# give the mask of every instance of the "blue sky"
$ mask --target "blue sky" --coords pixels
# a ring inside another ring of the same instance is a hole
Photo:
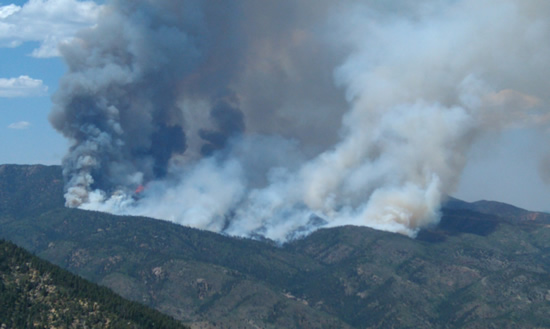
[[[55,132],[49,123],[47,118],[51,107],[50,97],[57,88],[58,79],[66,69],[60,57],[46,58],[34,58],[29,55],[36,46],[34,42],[15,48],[0,48],[0,78],[8,79],[23,76],[28,76],[34,79],[41,80],[48,89],[43,95],[27,97],[0,97],[0,163],[31,163],[58,164],[67,147],[67,143],[62,136]]]
[[[0,163],[28,163],[59,164],[68,146],[67,141],[52,128],[47,119],[52,105],[50,97],[57,89],[59,79],[65,71],[65,66],[62,60],[55,52],[56,41],[61,41],[73,35],[76,30],[92,24],[97,11],[97,5],[93,2],[80,2],[72,0],[35,0],[31,1],[0,1]]]
[[[59,164],[68,147],[68,141],[53,129],[48,122],[48,115],[52,106],[51,97],[58,87],[58,81],[65,71],[65,65],[47,40],[63,40],[79,29],[92,24],[100,2],[68,0],[35,0],[29,1],[0,1],[0,163],[33,164]],[[550,210],[550,186],[542,182],[538,172],[538,167],[542,156],[549,151],[544,142],[548,140],[548,132],[529,129],[513,129],[500,133],[488,134],[479,141],[470,152],[470,160],[465,169],[455,196],[470,201],[482,199],[503,201],[534,210]],[[58,33],[52,37],[48,24]],[[71,20],[63,21],[68,16]],[[28,6],[31,1],[34,7]]]

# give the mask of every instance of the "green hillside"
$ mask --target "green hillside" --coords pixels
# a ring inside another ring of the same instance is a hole
[[[63,181],[61,173],[61,168],[58,166],[47,166],[37,165],[31,166],[9,165],[0,165],[0,214],[7,217],[16,215],[17,217],[37,215],[54,207],[63,207],[64,203],[63,192]]]
[[[6,211],[0,213],[0,236],[11,240],[41,257],[112,289],[127,298],[141,302],[198,328],[550,328],[550,230],[543,214],[520,211],[523,217],[510,219],[512,207],[490,205],[492,210],[480,209],[483,205],[466,203],[444,209],[441,223],[420,233],[417,239],[361,227],[344,227],[320,230],[303,239],[278,247],[271,243],[228,237],[147,218],[118,216],[63,208],[53,198],[48,210],[46,199],[41,200],[41,193],[31,188],[35,174],[44,182],[55,182],[56,176],[48,171],[18,167],[19,171],[34,171],[14,190],[33,194],[31,200],[40,200],[40,212],[31,201],[23,214]],[[17,209],[11,204],[21,202],[13,193],[2,191],[10,200],[3,209]]]
[[[125,300],[108,289],[89,282],[34,256],[11,243],[0,239],[0,328],[160,328],[185,328],[182,324],[158,312],[137,303]]]

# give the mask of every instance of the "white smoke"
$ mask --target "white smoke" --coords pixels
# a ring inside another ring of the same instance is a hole
[[[226,40],[218,30],[210,1],[190,1],[189,6],[205,15],[191,15],[195,21],[179,28],[190,28],[199,35],[213,30],[213,42],[221,42],[224,46],[202,49],[199,41],[190,59],[207,58],[197,69],[184,69],[169,78],[183,93],[174,100],[190,147],[183,153],[172,154],[164,177],[153,177],[129,159],[118,161],[124,166],[107,166],[111,172],[123,172],[125,177],[106,189],[94,184],[93,172],[100,172],[97,152],[107,148],[124,148],[106,137],[126,134],[130,126],[111,114],[107,126],[118,125],[109,136],[94,131],[83,138],[61,130],[78,141],[69,155],[67,205],[122,214],[144,215],[204,229],[240,236],[261,236],[280,241],[302,236],[318,228],[351,224],[413,235],[421,228],[439,221],[439,207],[445,196],[454,190],[466,163],[469,147],[484,131],[548,125],[547,92],[550,51],[550,4],[544,1],[494,0],[485,1],[459,0],[427,0],[414,3],[398,1],[378,2],[285,1],[261,4],[243,0],[235,11],[238,19],[229,19],[224,28],[231,27]],[[186,60],[185,46],[180,57],[147,57],[146,68],[163,59],[153,70],[168,70]],[[209,106],[217,102],[212,84],[232,91],[208,116]],[[128,10],[124,1],[115,1],[110,10]],[[224,60],[224,50],[229,44],[239,49]],[[142,193],[132,192],[138,184],[146,184]],[[241,112],[247,130],[240,124]],[[125,87],[124,78],[115,82]],[[98,29],[107,29],[100,20]]]

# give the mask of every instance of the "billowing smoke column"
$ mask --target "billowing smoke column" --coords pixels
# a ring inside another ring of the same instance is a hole
[[[321,227],[355,224],[412,235],[421,227],[437,222],[443,196],[453,191],[464,167],[469,147],[485,131],[521,126],[547,126],[547,89],[550,77],[550,2],[533,0],[447,1],[440,0],[408,1],[266,1],[244,0],[225,2],[202,0],[116,0],[106,4],[96,27],[80,32],[74,41],[60,48],[70,70],[61,80],[50,122],[74,143],[64,161],[67,206],[126,214],[144,215],[227,234],[252,237],[260,236],[283,241],[301,236]]]

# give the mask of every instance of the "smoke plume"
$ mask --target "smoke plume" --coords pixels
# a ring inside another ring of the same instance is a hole
[[[271,238],[281,242],[304,235],[318,228],[354,224],[413,235],[422,227],[439,221],[439,204],[456,186],[472,143],[484,132],[526,126],[546,127],[550,48],[550,2],[534,0],[474,0],[372,1],[267,1],[243,0],[224,2],[205,0],[114,0],[105,5],[95,27],[81,31],[73,41],[59,48],[69,68],[54,98],[55,105],[50,117],[53,126],[73,142],[63,162],[67,206],[126,214],[144,215],[231,235]]]

